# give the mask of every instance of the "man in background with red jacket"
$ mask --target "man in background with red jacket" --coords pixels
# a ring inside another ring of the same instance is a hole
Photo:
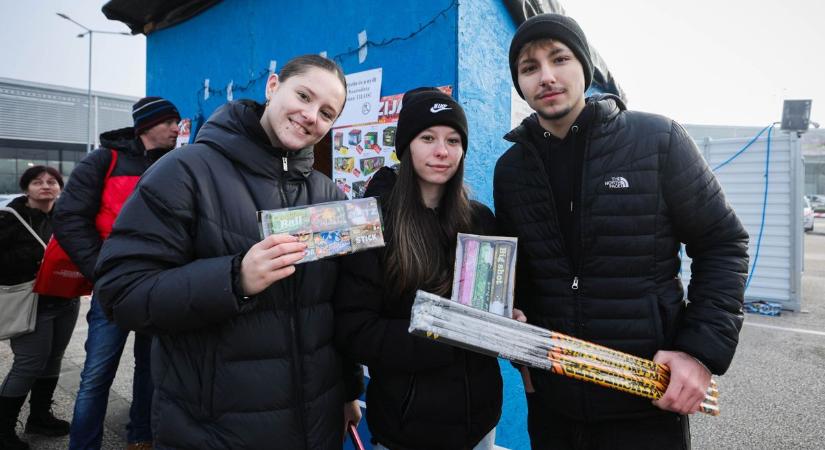
[[[179,129],[180,114],[172,103],[160,97],[146,97],[134,104],[132,111],[134,126],[111,131],[100,135],[101,147],[87,155],[71,173],[71,177],[55,207],[54,218],[54,234],[59,243],[86,278],[94,282],[94,267],[103,242],[109,235],[117,215],[142,175],[151,164],[175,147]],[[128,334],[108,319],[99,302],[93,296],[90,310],[87,315],[88,334],[85,345],[86,357],[76,400],[70,434],[70,449],[100,449],[109,393]],[[153,387],[150,372],[150,356],[151,336],[136,334],[134,341],[135,369],[133,381],[133,397],[129,415],[128,434],[129,449],[151,448],[152,437],[150,416]]]

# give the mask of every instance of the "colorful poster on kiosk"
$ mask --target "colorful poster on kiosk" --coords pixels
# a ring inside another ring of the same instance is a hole
[[[367,185],[376,171],[385,166],[392,167],[399,163],[395,151],[395,139],[398,116],[402,106],[403,93],[381,97],[378,112],[378,122],[352,125],[332,129],[332,169],[333,179],[350,200],[363,197]],[[437,88],[452,96],[452,86],[445,86]]]

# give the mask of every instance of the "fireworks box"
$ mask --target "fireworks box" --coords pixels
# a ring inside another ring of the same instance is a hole
[[[360,129],[352,129],[349,133],[349,138],[348,142],[350,145],[354,145],[358,144],[361,140],[361,136],[362,132]]]
[[[333,147],[335,148],[339,148],[343,146],[343,132],[337,130],[334,134],[333,140],[334,144]]]
[[[360,198],[364,196],[368,183],[369,182],[361,180],[362,181],[356,181],[352,183],[352,194],[353,198]]]
[[[377,132],[373,131],[365,134],[364,138],[364,142],[365,146],[370,147],[377,145]]]
[[[351,157],[334,157],[334,168],[341,172],[352,173],[355,166],[355,158]]]
[[[512,317],[513,297],[515,281],[515,268],[517,248],[517,239],[510,237],[486,236],[458,233],[452,293],[452,299],[456,302],[507,317]]]
[[[380,208],[375,198],[360,199],[323,203],[300,207],[258,211],[258,220],[262,238],[276,234],[288,234],[298,237],[300,241],[307,244],[307,255],[296,264],[385,246]]]
[[[392,126],[384,128],[382,138],[383,136],[383,145],[386,146],[394,147],[395,143],[395,139],[397,128],[398,127]]]
[[[384,166],[384,157],[379,156],[375,157],[364,158],[359,161],[361,171],[364,176],[368,176],[372,174],[382,167]]]

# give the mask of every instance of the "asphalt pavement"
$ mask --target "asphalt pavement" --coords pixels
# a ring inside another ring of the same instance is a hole
[[[698,414],[691,418],[693,449],[825,449],[825,336],[825,219],[817,219],[814,233],[805,234],[805,271],[803,275],[803,292],[802,311],[794,313],[785,311],[778,317],[747,314],[737,353],[727,374],[716,379],[719,385],[721,416],[713,417]],[[125,425],[128,421],[128,409],[131,398],[131,380],[134,364],[131,348],[134,340],[130,337],[123,355],[118,373],[111,390],[105,425],[103,449],[121,449],[126,447]],[[87,330],[85,316],[90,303],[82,301],[81,313],[73,336],[65,355],[62,373],[53,408],[58,417],[70,420],[85,353],[83,347]],[[69,438],[44,438],[22,434],[22,438],[35,449],[66,449]],[[13,356],[7,341],[0,343],[0,377],[8,372]],[[28,415],[27,404],[21,414],[18,433],[22,433],[22,425]]]

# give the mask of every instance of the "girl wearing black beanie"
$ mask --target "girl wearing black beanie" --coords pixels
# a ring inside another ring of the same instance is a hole
[[[502,385],[497,359],[469,352],[411,335],[407,332],[411,308],[416,290],[420,289],[446,297],[450,297],[457,233],[495,234],[495,219],[487,207],[469,199],[463,181],[464,164],[467,147],[467,121],[462,107],[447,95],[433,88],[418,88],[404,95],[396,138],[396,152],[401,162],[396,182],[382,199],[387,247],[350,255],[343,262],[335,297],[337,343],[348,355],[368,366],[370,375],[367,396],[367,420],[376,448],[405,449],[490,449],[494,440],[494,428],[501,415]]]

